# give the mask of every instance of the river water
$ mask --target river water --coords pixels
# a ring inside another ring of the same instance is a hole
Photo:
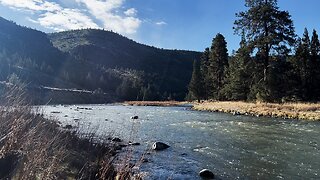
[[[41,108],[46,116],[53,118],[65,125],[70,124],[74,126],[79,126],[82,131],[94,131],[99,136],[108,134],[119,137],[127,141],[138,142],[142,144],[135,148],[133,154],[140,157],[143,152],[149,152],[145,157],[149,161],[140,165],[140,170],[147,173],[145,179],[199,179],[198,172],[204,168],[212,170],[216,175],[218,179],[320,179],[320,122],[313,122],[244,116],[234,116],[229,114],[192,111],[185,107],[155,107],[111,105],[74,105],[70,106],[45,106]],[[171,146],[168,150],[157,152],[148,151],[154,141],[161,141]],[[139,120],[131,120],[131,117],[138,114]]]

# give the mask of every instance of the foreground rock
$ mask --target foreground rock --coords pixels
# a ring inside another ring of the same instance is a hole
[[[200,171],[199,174],[200,177],[206,179],[214,179],[214,175],[212,171],[211,173],[211,171],[207,169],[204,169]]]
[[[160,142],[155,142],[154,144],[153,142],[152,149],[158,151],[166,149],[170,147],[170,146],[164,143]]]

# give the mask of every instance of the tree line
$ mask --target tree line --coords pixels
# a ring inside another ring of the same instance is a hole
[[[219,33],[213,38],[211,48],[206,48],[200,59],[194,61],[192,77],[189,86],[189,92],[188,97],[199,101],[203,99],[226,100],[260,101],[273,102],[296,101],[318,101],[320,98],[320,48],[319,38],[316,30],[313,30],[311,38],[306,28],[303,35],[300,39],[295,33],[293,22],[288,11],[279,10],[276,0],[246,0],[245,3],[247,10],[236,14],[237,18],[234,23],[234,32],[241,36],[240,48],[229,57],[227,50],[227,43],[223,35]]]

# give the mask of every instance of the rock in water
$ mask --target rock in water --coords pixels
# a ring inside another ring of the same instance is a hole
[[[141,144],[138,142],[130,142],[129,145],[133,146],[137,146]]]
[[[65,125],[64,128],[67,129],[72,129],[73,128],[72,125]]]
[[[132,116],[131,119],[138,119],[140,117],[136,116]]]
[[[121,142],[123,141],[119,138],[116,137],[111,140],[114,142]]]
[[[206,179],[214,179],[214,175],[212,171],[211,173],[211,171],[207,169],[204,169],[200,171],[199,174],[200,177]]]
[[[164,143],[160,142],[155,142],[154,144],[153,142],[152,148],[153,150],[157,150],[157,151],[166,149],[170,147],[170,146]]]

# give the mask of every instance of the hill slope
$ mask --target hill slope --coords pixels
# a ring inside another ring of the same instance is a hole
[[[17,25],[0,17],[0,81],[4,82],[8,81],[13,74],[17,74],[23,82],[27,82],[32,89],[36,89],[43,86],[60,88],[59,93],[63,93],[62,89],[83,89],[93,93],[106,97],[102,102],[111,97],[115,100],[145,100],[174,99],[180,100],[184,98],[187,91],[187,86],[191,76],[192,70],[192,61],[201,55],[197,52],[172,50],[165,50],[140,44],[115,33],[101,30],[78,30],[49,34]],[[68,91],[66,96],[59,95],[59,98],[69,98],[72,91]],[[90,98],[86,97],[83,103],[87,103]],[[57,89],[47,88],[46,91],[53,91]],[[97,101],[91,100],[90,104]],[[76,96],[72,96],[74,100]],[[66,102],[74,102],[71,100]]]
[[[201,53],[189,51],[169,50],[161,49],[140,44],[115,33],[101,30],[89,30],[79,30],[50,34],[49,36],[54,46],[60,49],[61,51],[69,53],[75,58],[92,64],[97,64],[108,69],[120,68],[143,72],[144,76],[149,76],[143,78],[145,87],[149,84],[153,84],[161,96],[165,93],[170,94],[175,98],[182,99],[185,95],[187,86],[191,77],[193,60],[199,58],[200,54]]]

